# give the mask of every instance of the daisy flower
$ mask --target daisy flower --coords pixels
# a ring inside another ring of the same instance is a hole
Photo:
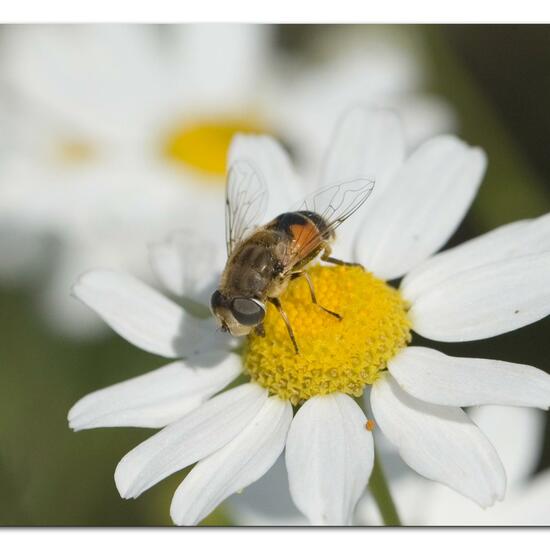
[[[389,42],[365,47],[374,53],[350,66],[342,66],[342,56],[328,62],[323,71],[300,64],[291,68],[279,61],[273,43],[273,28],[265,25],[200,25],[152,26],[131,25],[17,26],[3,31],[0,65],[3,88],[1,115],[5,130],[2,142],[3,167],[0,179],[0,250],[2,257],[0,276],[19,283],[22,273],[39,272],[44,314],[69,335],[88,336],[102,325],[78,302],[68,300],[66,289],[83,270],[98,266],[122,269],[145,278],[149,272],[142,252],[144,244],[158,239],[175,229],[191,228],[203,234],[223,232],[223,185],[227,152],[231,137],[236,131],[275,134],[306,164],[316,162],[316,154],[306,155],[311,136],[320,136],[347,99],[383,101],[384,96],[416,94],[424,82],[419,61],[405,49]],[[425,104],[434,105],[435,118],[420,130],[431,135],[453,123],[449,108],[441,110],[441,101],[427,97]],[[340,91],[343,87],[352,95],[343,96]],[[313,89],[315,102],[308,97]]]
[[[107,426],[165,427],[127,454],[116,467],[115,481],[122,498],[134,498],[170,474],[196,463],[175,493],[170,510],[175,524],[196,524],[231,494],[243,489],[265,474],[284,450],[290,493],[298,509],[314,524],[350,524],[357,503],[365,489],[374,463],[373,429],[380,429],[414,471],[444,484],[486,508],[505,496],[505,471],[494,447],[461,407],[494,404],[547,408],[550,404],[550,376],[531,366],[483,359],[451,357],[429,347],[411,345],[412,331],[430,340],[457,342],[487,338],[530,324],[550,313],[550,216],[510,224],[435,256],[456,229],[474,198],[487,164],[484,153],[449,135],[430,139],[404,160],[404,141],[398,119],[391,112],[351,109],[338,128],[321,180],[346,181],[350,173],[376,176],[374,195],[356,215],[361,223],[344,223],[355,230],[347,259],[363,263],[364,267],[314,265],[309,271],[320,304],[343,315],[341,322],[312,304],[307,284],[299,279],[291,283],[281,299],[301,349],[297,355],[277,310],[269,305],[264,322],[265,336],[250,335],[243,347],[211,329],[212,319],[196,319],[173,301],[128,275],[102,270],[87,272],[76,284],[73,292],[130,342],[150,352],[180,360],[158,370],[86,396],[69,411],[69,425],[76,430]],[[255,163],[270,190],[271,208],[266,219],[289,208],[301,187],[282,148],[270,138],[237,136],[231,145],[229,165],[243,158]],[[216,254],[208,254],[200,270],[182,235],[152,249],[152,266],[171,292],[200,301],[208,273],[216,269]],[[355,399],[364,395],[375,417],[368,419]],[[387,283],[405,275],[398,288]],[[232,381],[236,386],[221,392]]]

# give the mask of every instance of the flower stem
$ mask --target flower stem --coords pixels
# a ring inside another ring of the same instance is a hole
[[[383,521],[386,526],[400,526],[401,524],[398,513],[391,495],[389,489],[378,455],[375,453],[374,467],[369,482],[369,488],[376,502],[382,517]]]

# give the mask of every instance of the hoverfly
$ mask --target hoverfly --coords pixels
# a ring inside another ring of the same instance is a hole
[[[318,305],[312,280],[304,268],[317,257],[326,262],[341,265],[354,265],[332,257],[330,244],[335,237],[335,229],[359,209],[368,198],[374,186],[374,182],[366,178],[360,178],[320,189],[303,200],[295,209],[281,214],[263,226],[256,225],[267,205],[267,188],[259,172],[247,161],[237,161],[230,168],[227,179],[226,196],[226,239],[228,259],[218,288],[211,296],[211,308],[222,331],[229,332],[234,336],[244,336],[254,330],[261,335],[265,335],[263,322],[266,312],[266,303],[270,302],[276,307],[285,323],[296,353],[300,351],[291,325],[279,299],[291,280],[303,276],[308,284],[312,302],[329,314],[341,320],[341,315]]]

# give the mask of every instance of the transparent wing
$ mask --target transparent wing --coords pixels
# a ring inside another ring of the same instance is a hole
[[[374,180],[371,178],[361,177],[324,187],[312,193],[296,204],[292,211],[298,211],[303,210],[315,212],[320,215],[333,231],[361,207],[370,195],[374,187]]]
[[[308,196],[295,206],[291,211],[306,211],[313,212],[321,217],[325,225],[324,229],[320,231],[313,231],[311,225],[295,226],[293,233],[293,246],[289,249],[285,264],[291,267],[314,252],[324,240],[332,236],[337,228],[363,205],[370,195],[374,187],[374,182],[371,178],[361,177],[333,185],[328,186],[316,191]]]
[[[266,185],[260,173],[250,162],[241,160],[232,164],[228,172],[226,188],[226,241],[228,257],[234,248],[235,244],[241,241],[251,229],[255,228],[265,211],[267,205],[268,193]]]

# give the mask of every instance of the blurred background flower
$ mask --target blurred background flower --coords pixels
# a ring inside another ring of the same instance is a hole
[[[377,33],[331,51],[325,61],[315,65],[279,54],[275,46],[275,29],[265,25],[202,25],[154,26],[125,25],[15,26],[2,30],[0,60],[2,71],[3,168],[0,174],[0,225],[2,229],[0,278],[21,281],[21,274],[36,273],[42,309],[48,320],[67,335],[93,336],[101,327],[66,291],[79,273],[96,266],[125,268],[138,275],[148,275],[144,247],[174,229],[187,227],[216,235],[223,234],[223,181],[228,143],[236,131],[274,134],[288,145],[306,172],[318,162],[336,118],[353,102],[382,102],[404,112],[411,141],[452,128],[452,110],[440,99],[419,95],[426,73],[419,49]],[[348,42],[348,32],[334,37],[334,43]]]
[[[549,472],[534,475],[543,443],[545,416],[544,412],[521,407],[484,406],[470,408],[469,415],[489,438],[502,460],[507,476],[507,495],[505,499],[486,509],[482,509],[463,497],[455,494],[446,487],[414,475],[409,475],[400,460],[395,456],[391,469],[393,482],[392,490],[397,500],[401,519],[405,525],[480,525],[550,525],[550,511],[547,505],[550,492],[550,479]],[[371,496],[367,493],[357,509],[356,520],[359,525],[383,525],[378,509]]]
[[[268,132],[284,143],[303,175],[314,177],[332,126],[351,103],[368,103],[396,109],[405,120],[410,149],[428,136],[451,130],[488,152],[489,171],[472,209],[449,247],[504,223],[547,213],[550,203],[550,163],[546,148],[550,131],[550,82],[540,76],[550,60],[550,33],[547,26],[353,26],[177,25],[147,26],[111,25],[27,26],[5,25],[0,28],[0,294],[0,490],[0,524],[170,525],[166,503],[186,472],[170,477],[136,502],[121,501],[112,480],[112,470],[124,453],[151,433],[147,429],[71,434],[66,425],[66,412],[79,396],[160,366],[163,360],[148,357],[105,331],[93,315],[69,296],[69,288],[81,271],[98,267],[120,269],[148,279],[147,244],[163,241],[172,230],[191,228],[217,236],[223,232],[223,178],[225,153],[234,131]],[[439,346],[450,355],[494,358],[534,365],[548,371],[550,319],[485,342]],[[530,459],[513,492],[547,495],[542,471],[550,465],[550,446],[544,413],[537,424],[525,424]],[[267,510],[260,509],[252,497],[262,486],[253,484],[241,495],[236,495],[205,521],[216,524],[240,521],[242,505],[250,495],[256,517],[276,517],[275,522],[300,521],[288,500],[273,498]],[[403,480],[398,460],[389,448],[385,461],[398,507]],[[506,415],[494,424],[497,433],[510,433]],[[422,495],[426,488],[417,484],[410,492]],[[469,521],[477,524],[480,516],[472,509]],[[418,522],[437,522],[428,512]],[[278,463],[265,479],[277,474]]]
[[[164,28],[122,25],[40,26],[8,27],[1,38],[5,99],[2,109],[9,132],[4,144],[4,168],[0,180],[0,221],[4,226],[4,256],[12,278],[22,269],[38,269],[46,316],[66,333],[89,337],[99,326],[66,292],[78,274],[94,265],[116,266],[147,275],[144,246],[175,228],[200,225],[215,232],[223,231],[223,204],[221,197],[227,143],[235,129],[254,129],[257,123],[251,111],[263,96],[261,90],[270,64],[269,29],[258,26],[189,26]],[[33,253],[31,266],[20,257],[20,235],[28,242],[37,239],[50,241],[49,265],[45,268],[38,255]]]

